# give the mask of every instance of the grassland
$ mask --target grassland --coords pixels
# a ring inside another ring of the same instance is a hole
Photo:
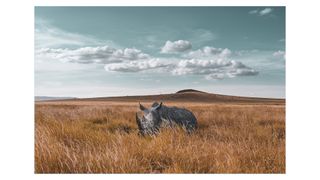
[[[231,103],[164,102],[168,106],[174,105],[190,109],[198,119],[199,127],[195,133],[188,135],[181,129],[162,129],[160,135],[153,137],[139,137],[135,120],[135,114],[138,110],[137,102],[92,101],[88,100],[79,101],[75,100],[70,101],[36,102],[35,107],[35,173],[42,173],[285,173],[285,104],[244,103]],[[148,106],[151,102],[144,104]]]

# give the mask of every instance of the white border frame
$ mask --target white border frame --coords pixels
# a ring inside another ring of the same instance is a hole
[[[190,179],[199,178],[210,179],[214,178],[225,179],[275,179],[319,179],[319,143],[319,134],[320,120],[318,111],[320,98],[319,73],[320,62],[318,52],[319,34],[320,30],[318,21],[320,16],[316,1],[308,0],[301,1],[287,0],[216,0],[212,2],[201,0],[160,0],[156,2],[149,0],[117,0],[110,1],[96,0],[12,0],[2,4],[0,12],[1,21],[2,57],[0,62],[2,87],[1,92],[1,123],[0,128],[1,146],[0,159],[1,179],[54,179],[58,178],[65,179],[73,178],[82,179],[92,178],[96,179],[115,178],[133,178],[146,179],[183,178]],[[240,175],[236,174],[226,175],[222,174],[190,175],[107,175],[33,175],[34,169],[34,104],[33,100],[34,84],[33,50],[34,36],[34,6],[133,6],[139,6],[247,6],[286,6],[286,96],[287,100],[286,135],[286,148],[287,160],[286,175]]]

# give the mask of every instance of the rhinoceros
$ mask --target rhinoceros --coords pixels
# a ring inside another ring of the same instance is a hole
[[[141,117],[138,116],[138,113],[136,113],[136,120],[139,130],[139,134],[142,135],[153,135],[158,133],[160,128],[163,127],[173,127],[176,125],[178,125],[182,127],[189,133],[193,132],[197,127],[197,120],[193,113],[187,109],[175,107],[169,107],[162,104],[162,102],[159,104],[158,102],[154,102],[151,107],[150,109],[146,108],[142,105],[139,103],[140,110],[143,112],[143,116]]]

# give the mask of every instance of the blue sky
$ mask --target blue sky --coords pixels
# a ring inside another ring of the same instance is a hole
[[[285,7],[280,7],[35,7],[35,95],[86,97],[171,93],[186,88],[192,88],[215,93],[246,96],[271,97],[285,97]]]

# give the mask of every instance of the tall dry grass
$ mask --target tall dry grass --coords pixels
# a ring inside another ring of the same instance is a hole
[[[163,129],[159,135],[154,137],[141,137],[137,135],[137,127],[135,123],[135,113],[138,109],[137,103],[127,103],[71,102],[64,103],[36,103],[35,114],[35,173],[42,173],[285,173],[285,110],[284,105],[247,105],[225,104],[187,104],[171,103],[170,105],[184,106],[192,111],[198,119],[199,129],[190,136],[180,129]]]

